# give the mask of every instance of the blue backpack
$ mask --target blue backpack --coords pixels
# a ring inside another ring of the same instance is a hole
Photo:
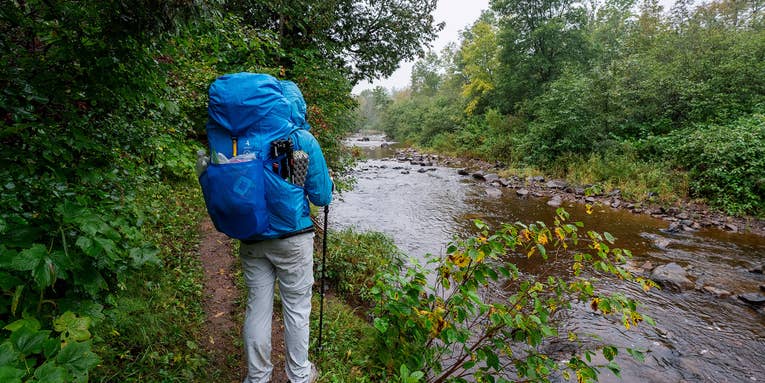
[[[207,134],[210,152],[210,163],[199,179],[208,212],[216,228],[230,237],[243,240],[258,239],[292,231],[305,224],[309,209],[304,190],[300,187],[286,182],[270,168],[274,159],[270,155],[273,142],[288,139],[302,129],[306,131],[309,127],[305,119],[305,102],[297,86],[293,82],[279,80],[269,75],[250,73],[237,73],[221,76],[213,82],[209,90]],[[216,160],[220,154],[231,162],[221,164]]]

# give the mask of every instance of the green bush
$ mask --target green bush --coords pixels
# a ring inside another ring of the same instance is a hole
[[[683,130],[671,136],[668,151],[678,165],[689,171],[691,180],[690,190],[694,196],[707,199],[713,205],[731,214],[753,214],[762,216],[765,212],[765,114],[755,114],[726,125],[704,125]]]
[[[392,240],[384,234],[377,232],[358,232],[351,228],[340,231],[333,231],[329,232],[325,277],[337,290],[343,297],[365,301],[369,300],[369,289],[374,286],[376,274],[382,270],[398,269],[402,263],[402,256]]]
[[[546,382],[559,371],[566,382],[574,376],[581,382],[597,381],[599,369],[606,368],[618,375],[619,367],[613,360],[619,350],[610,345],[591,346],[576,344],[578,352],[561,365],[559,356],[546,354],[542,345],[545,340],[578,341],[578,333],[559,334],[558,317],[578,303],[589,303],[593,310],[613,319],[628,329],[644,320],[652,323],[651,319],[638,312],[638,302],[619,293],[606,294],[596,291],[599,281],[609,276],[637,283],[647,290],[656,285],[652,281],[634,276],[619,266],[632,256],[630,251],[611,247],[615,239],[608,233],[580,232],[581,223],[568,223],[568,213],[559,208],[553,227],[542,223],[505,225],[493,233],[480,221],[474,222],[481,234],[450,244],[444,257],[431,256],[426,265],[383,273],[372,291],[376,299],[374,325],[378,332],[378,361],[390,375],[420,371],[428,382],[463,381],[467,378],[483,381],[508,382],[507,375],[529,382]],[[534,274],[518,268],[521,261],[527,259],[541,263],[566,259],[570,261],[570,274],[560,277]],[[595,346],[608,361],[603,366],[590,362],[594,351]],[[506,294],[485,294],[504,285]],[[627,349],[628,353],[640,359],[641,351]],[[435,274],[435,283],[428,277]]]

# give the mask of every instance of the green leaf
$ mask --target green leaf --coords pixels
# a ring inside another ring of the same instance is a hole
[[[21,358],[21,354],[15,350],[11,342],[9,341],[4,341],[0,346],[0,366],[15,366],[19,362]]]
[[[29,271],[34,269],[47,255],[47,250],[45,246],[41,244],[35,244],[30,247],[20,252],[13,260],[11,266],[14,270],[23,271]]]
[[[375,318],[373,322],[375,328],[382,333],[385,333],[387,330],[389,325],[387,321],[388,320],[386,320],[382,318]]]
[[[68,380],[68,375],[66,369],[55,365],[53,362],[47,362],[38,367],[35,371],[34,376],[39,382],[50,383],[66,383]]]
[[[610,361],[606,367],[617,377],[621,378],[620,373],[620,369],[619,365],[615,362],[614,361]]]
[[[32,271],[33,278],[37,285],[40,290],[44,289],[47,287],[52,286],[56,279],[56,269],[51,259],[46,256],[46,257],[39,262]]]
[[[18,278],[8,273],[0,271],[0,289],[4,291],[10,291],[15,287],[21,285],[23,282]]]
[[[157,255],[161,251],[155,247],[143,247],[141,248],[132,248],[129,253],[131,261],[131,266],[135,268],[139,268],[145,265],[152,265],[157,266],[161,265],[161,260]]]
[[[60,340],[55,338],[49,338],[44,342],[42,347],[43,349],[43,354],[46,359],[52,359],[58,352],[60,350],[61,344]]]
[[[15,368],[10,366],[2,366],[0,369],[0,382],[7,383],[20,383],[22,382],[21,378],[25,376],[25,371],[20,369]]]
[[[27,355],[37,354],[42,352],[44,341],[49,338],[50,331],[46,330],[36,331],[24,326],[11,334],[10,338],[16,349],[20,351],[22,354]]]
[[[35,331],[40,330],[41,326],[38,320],[32,317],[26,318],[15,321],[5,326],[4,329],[14,332],[24,327],[28,327],[30,329]]]
[[[61,350],[56,358],[58,364],[64,367],[73,375],[82,375],[84,374],[99,363],[99,359],[91,350],[90,342],[71,342],[61,349]]]
[[[500,365],[498,356],[495,352],[488,351],[486,354],[486,364],[487,366],[492,368],[496,371],[500,371]]]
[[[615,241],[615,237],[611,234],[608,232],[603,232],[603,234],[606,240],[607,241],[611,244],[613,244]]]
[[[613,361],[614,357],[618,354],[618,350],[613,346],[605,346],[603,349],[603,354],[607,361]]]
[[[627,348],[626,350],[629,355],[630,355],[636,360],[640,362],[644,362],[645,357],[644,353],[638,350]]]
[[[61,333],[61,339],[66,342],[75,341],[84,341],[90,339],[91,335],[88,329],[91,324],[91,319],[87,317],[78,317],[70,311],[67,311],[53,321],[54,330]]]

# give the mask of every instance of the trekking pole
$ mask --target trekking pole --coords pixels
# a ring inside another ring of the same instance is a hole
[[[320,293],[320,317],[318,341],[318,345],[319,353],[321,354],[323,350],[322,338],[323,322],[324,297],[325,279],[325,270],[327,247],[328,221],[328,217],[329,207],[328,205],[324,207],[324,232],[322,244],[322,253]]]

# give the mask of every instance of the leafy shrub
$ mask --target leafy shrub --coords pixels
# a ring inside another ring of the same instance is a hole
[[[708,199],[712,205],[718,207],[731,214],[765,214],[765,114],[754,114],[727,125],[707,125],[683,130],[671,136],[669,152],[677,164],[690,172],[691,183],[690,188],[692,195]]]
[[[603,152],[593,153],[585,158],[578,156],[564,156],[558,160],[558,164],[565,167],[564,171],[567,178],[576,183],[583,184],[599,184],[603,192],[615,189],[621,190],[622,195],[632,200],[644,200],[650,195],[657,195],[660,200],[670,203],[687,196],[688,178],[685,173],[673,169],[667,161],[646,161],[641,159],[632,143],[625,142],[609,148]]]
[[[578,381],[595,381],[600,368],[607,368],[617,374],[619,370],[613,359],[619,351],[611,345],[598,346],[608,363],[600,367],[589,363],[594,351],[584,345],[562,365],[558,361],[560,357],[546,354],[542,346],[545,341],[565,337],[556,326],[556,318],[575,305],[587,304],[605,316],[616,317],[627,330],[649,317],[638,312],[636,301],[619,293],[606,294],[595,291],[598,279],[609,276],[639,283],[647,290],[656,285],[652,281],[633,276],[619,266],[632,256],[630,251],[611,247],[615,239],[608,233],[587,232],[579,234],[580,223],[568,223],[568,214],[559,208],[553,227],[541,223],[505,225],[492,234],[483,222],[474,221],[481,232],[478,236],[456,241],[448,247],[446,257],[429,257],[427,267],[412,267],[407,270],[384,273],[372,291],[376,299],[374,326],[378,329],[379,361],[392,375],[404,364],[408,371],[422,371],[426,382],[463,381],[468,377],[481,381],[507,382],[508,372],[524,381],[545,382],[560,369],[566,382],[575,374]],[[521,271],[516,263],[529,257],[541,262],[566,259],[570,264],[570,276],[537,276]],[[491,297],[487,290],[502,289],[503,293]],[[574,332],[567,334],[569,341],[575,341],[579,336]],[[627,349],[631,355],[641,358],[640,351]],[[429,283],[428,275],[436,273],[435,283]]]
[[[336,287],[338,292],[347,298],[356,297],[365,300],[369,298],[369,290],[374,286],[376,274],[381,270],[397,269],[402,263],[401,254],[391,239],[380,232],[366,232],[360,233],[350,228],[339,231],[330,232],[326,260],[325,278]]]

